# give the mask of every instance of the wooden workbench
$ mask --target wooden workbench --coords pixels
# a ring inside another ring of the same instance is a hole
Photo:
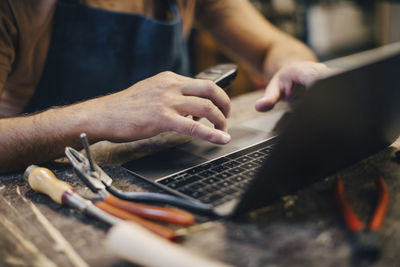
[[[238,221],[216,221],[208,225],[206,229],[190,233],[182,243],[184,247],[199,254],[226,262],[236,266],[349,266],[358,265],[351,256],[350,236],[339,215],[331,195],[334,175],[302,190],[295,195],[287,196],[258,212]],[[91,266],[126,266],[127,264],[111,255],[103,243],[109,226],[78,212],[54,203],[48,197],[32,191],[24,180],[22,172],[0,176],[0,266],[57,266],[76,266],[71,261],[71,256],[67,256],[66,250],[72,251],[64,244],[56,244],[49,234],[49,229],[61,233],[81,259]],[[391,194],[387,216],[379,233],[379,239],[382,245],[382,258],[373,266],[400,266],[400,186],[400,165],[393,160],[394,152],[400,148],[400,139],[390,147],[336,174],[341,176],[346,186],[347,196],[353,207],[365,220],[370,217],[376,198],[374,180],[379,176],[385,177]],[[165,134],[148,140],[124,144],[112,144],[104,142],[92,146],[96,161],[100,163],[113,179],[116,186],[122,190],[137,191],[149,190],[153,192],[157,189],[128,174],[119,166],[122,162],[145,155],[163,147],[181,142],[182,136],[174,134]],[[252,107],[255,100],[261,95],[260,91],[234,99],[232,105],[232,116],[229,122],[232,125],[263,114],[256,113]],[[61,162],[47,166],[61,179],[70,182],[83,196],[93,196],[74,174],[70,166]],[[40,223],[46,219],[51,226]]]

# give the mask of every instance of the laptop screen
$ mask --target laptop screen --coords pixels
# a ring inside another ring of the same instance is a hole
[[[261,207],[282,196],[293,192],[297,190],[358,161],[386,147],[395,141],[400,134],[400,45],[396,44],[392,46],[389,52],[380,56],[381,51],[372,52],[372,61],[323,79],[315,83],[305,95],[291,115],[288,123],[278,138],[277,144],[270,157],[263,166],[236,208],[235,215]],[[356,62],[357,55],[353,60],[346,58],[346,60]]]

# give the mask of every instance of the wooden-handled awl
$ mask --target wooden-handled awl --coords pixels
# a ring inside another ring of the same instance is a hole
[[[39,167],[35,165],[31,165],[25,170],[24,176],[33,190],[47,195],[54,201],[59,204],[71,206],[72,207],[87,212],[88,214],[98,218],[110,224],[116,224],[122,220],[110,215],[96,207],[92,202],[83,198],[75,192],[72,186],[56,178],[54,174],[48,169]]]
[[[92,216],[102,220],[107,223],[113,225],[124,221],[110,214],[117,213],[121,217],[135,222],[155,233],[167,239],[173,239],[178,236],[175,232],[165,227],[134,215],[114,207],[106,203],[104,205],[107,207],[102,207],[105,211],[96,206],[90,201],[81,197],[80,195],[76,193],[73,187],[67,183],[57,179],[53,173],[48,169],[36,166],[37,165],[31,165],[25,171],[24,176],[33,190],[47,195],[58,204],[67,205],[85,212]]]

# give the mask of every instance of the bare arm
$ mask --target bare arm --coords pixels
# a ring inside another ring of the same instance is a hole
[[[313,52],[303,43],[278,29],[270,23],[246,0],[229,0],[221,1],[205,0],[204,6],[200,6],[198,15],[203,26],[212,36],[221,47],[231,55],[254,72],[262,76],[269,82],[264,97],[256,103],[257,110],[262,111],[271,108],[285,93],[290,94],[290,90],[285,87],[292,87],[292,82],[298,82],[303,84],[315,78],[316,74],[327,70],[322,64],[310,64],[310,62],[316,62],[317,59]],[[304,62],[304,64],[298,64],[298,62]],[[292,75],[286,75],[288,71]],[[283,77],[279,74],[285,74]]]
[[[270,23],[255,9],[251,3],[246,0],[235,0],[213,1],[204,1],[204,7],[201,6],[198,15],[202,24],[220,46],[231,55],[261,75],[265,76],[266,74],[270,77],[279,69],[286,64],[295,60],[309,60],[316,61],[316,58],[312,51],[299,41],[278,29]]]
[[[23,168],[32,163],[42,163],[62,155],[65,147],[69,146],[80,147],[79,133],[83,132],[87,133],[91,143],[103,140],[107,140],[115,142],[126,142],[150,137],[166,131],[175,131],[188,135],[204,139],[214,143],[224,144],[230,141],[230,137],[226,132],[226,119],[230,111],[230,100],[223,90],[210,81],[192,79],[169,72],[165,72],[135,84],[124,91],[61,108],[53,108],[34,115],[4,119],[0,119],[0,172],[6,172]],[[192,115],[196,117],[204,117],[214,124],[216,128],[210,128],[185,116]]]
[[[53,109],[35,115],[12,118],[0,119],[0,172],[14,171],[33,163],[41,163],[53,159],[62,155],[64,147],[67,145],[79,147],[79,132],[84,130],[86,118],[75,108]]]

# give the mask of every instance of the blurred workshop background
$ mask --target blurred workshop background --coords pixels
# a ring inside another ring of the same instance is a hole
[[[272,23],[282,30],[300,39],[313,49],[321,61],[347,55],[390,43],[400,41],[400,1],[378,0],[251,0],[255,7]],[[193,36],[194,68],[196,72],[218,63],[229,61],[223,53],[218,49],[209,36],[205,33],[195,30]],[[239,65],[239,73],[238,77],[228,92],[232,97],[261,86],[261,82],[247,72],[243,67]]]

